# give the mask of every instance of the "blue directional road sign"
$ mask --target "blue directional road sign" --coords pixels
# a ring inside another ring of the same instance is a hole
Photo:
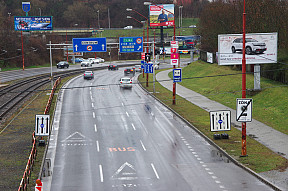
[[[30,3],[31,2],[22,2],[22,10],[27,13],[29,12],[31,8]]]
[[[120,49],[120,53],[126,53],[139,52],[143,52],[143,37],[120,37],[119,39]]]
[[[153,73],[153,63],[145,63],[144,66],[144,73]]]
[[[180,68],[176,69],[173,69],[173,82],[181,82],[182,80],[182,69]]]
[[[105,52],[107,51],[106,46],[107,48],[106,39],[107,38],[73,38],[73,52]]]

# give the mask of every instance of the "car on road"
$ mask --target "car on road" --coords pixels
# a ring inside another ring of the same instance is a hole
[[[135,72],[140,72],[141,74],[142,70],[141,65],[135,65]]]
[[[82,58],[75,58],[75,64],[76,63],[80,63],[85,60]],[[73,57],[71,60],[72,63],[74,61]]]
[[[246,54],[250,55],[254,53],[258,54],[262,54],[263,52],[267,50],[265,42],[260,42],[254,39],[250,38],[245,38],[245,54]],[[243,43],[243,38],[237,38],[232,42],[231,51],[232,49],[232,53],[236,53],[237,51],[241,51],[242,53]]]
[[[57,63],[56,67],[59,68],[69,68],[69,63],[66,61],[61,61]]]
[[[90,60],[92,64],[99,64],[100,63],[100,59],[96,58],[89,58],[86,60]]]
[[[81,67],[91,67],[92,65],[92,64],[89,60],[85,60],[81,62]]]
[[[101,62],[99,63],[102,63],[106,61],[102,58],[98,57],[95,59],[97,59]]]
[[[118,65],[113,64],[109,64],[108,69],[109,70],[118,70]]]
[[[123,77],[119,80],[120,84],[120,88],[130,88],[131,90],[132,86],[132,79],[129,77]]]
[[[85,79],[94,79],[94,72],[92,71],[85,71],[83,76],[85,81]]]
[[[135,74],[135,70],[133,68],[129,67],[130,68],[125,68],[124,71],[124,76],[134,76]]]

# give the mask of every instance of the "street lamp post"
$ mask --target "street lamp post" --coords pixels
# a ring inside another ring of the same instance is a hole
[[[99,12],[101,11],[97,10],[98,16],[98,27],[100,30],[100,24],[99,20],[100,14],[99,16],[100,13]]]

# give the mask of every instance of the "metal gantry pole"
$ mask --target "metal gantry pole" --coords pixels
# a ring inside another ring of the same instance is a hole
[[[153,53],[153,93],[155,94],[156,93],[155,88],[155,40],[152,45]]]
[[[49,41],[50,47],[50,67],[51,71],[50,75],[51,81],[51,89],[53,89],[53,78],[52,65],[52,46],[51,48],[52,44],[51,46],[51,41]]]

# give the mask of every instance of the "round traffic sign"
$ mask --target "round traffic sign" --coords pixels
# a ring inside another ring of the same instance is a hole
[[[141,44],[142,40],[141,38],[137,38],[136,41],[138,44]]]
[[[92,46],[87,46],[87,50],[90,51],[92,50]]]

